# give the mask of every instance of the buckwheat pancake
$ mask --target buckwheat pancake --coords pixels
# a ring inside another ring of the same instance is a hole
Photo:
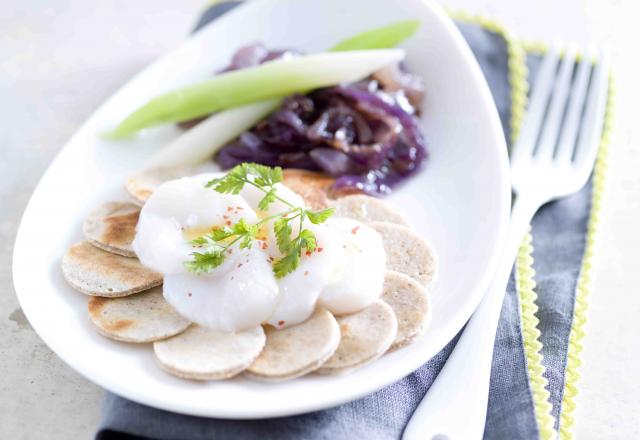
[[[162,275],[146,268],[135,258],[126,257],[108,252],[98,248],[85,241],[72,246],[62,258],[62,269],[64,277],[71,286],[83,293],[94,296],[113,297],[125,296],[152,288],[162,283]]]
[[[161,286],[149,290],[125,297],[113,298],[94,297],[89,300],[88,307],[89,316],[99,333],[109,338],[125,342],[142,343],[157,341],[176,335],[185,330],[191,323],[180,315],[164,300]]]
[[[181,166],[168,167],[149,169],[141,172],[130,177],[127,181],[125,186],[133,201],[141,206],[146,202],[156,188],[162,183],[170,180],[195,174],[200,172],[197,167]]]
[[[299,194],[310,207],[317,210],[326,208],[330,205],[329,197],[330,187],[334,183],[334,179],[323,174],[310,171],[295,169],[285,169],[283,172],[283,179],[282,183],[290,189]]]
[[[425,238],[408,228],[404,226],[383,222],[374,222],[369,225],[378,232],[382,237],[386,255],[386,269],[406,274],[415,279],[423,286],[430,287],[436,276],[437,272],[437,261],[434,253],[430,245]]]
[[[397,333],[390,349],[396,349],[411,343],[414,339],[425,331],[431,319],[431,306],[428,291],[412,278],[401,273],[387,271],[385,277],[383,294],[381,299],[390,306],[393,310],[397,319],[398,325]]]
[[[338,194],[332,190],[333,178],[304,170],[285,170],[283,184],[302,197],[311,209],[334,207],[337,220],[330,225],[336,229],[341,222],[354,222],[357,226],[347,231],[355,235],[358,230],[369,230],[377,245],[377,253],[359,250],[366,256],[379,255],[379,281],[363,290],[377,293],[358,307],[340,311],[315,302],[307,310],[314,313],[301,323],[287,327],[284,320],[292,324],[302,319],[260,320],[233,329],[241,329],[256,325],[251,330],[231,332],[217,330],[196,324],[192,316],[179,314],[163,297],[162,275],[145,267],[133,252],[132,243],[136,236],[141,208],[131,202],[108,202],[93,210],[82,226],[86,240],[71,247],[62,260],[63,275],[73,288],[93,297],[88,304],[89,317],[99,333],[114,340],[133,343],[153,343],[155,356],[162,369],[178,377],[195,380],[219,380],[232,377],[242,372],[254,379],[274,382],[292,379],[315,371],[321,374],[339,374],[351,371],[374,361],[388,351],[406,345],[423,332],[429,324],[431,312],[427,287],[432,283],[437,271],[436,259],[427,241],[406,226],[408,220],[393,207],[378,199],[360,194]],[[146,171],[130,178],[126,188],[141,206],[154,192],[160,197],[159,185],[167,181],[204,171],[203,167],[174,167]],[[366,264],[362,273],[355,263],[364,260],[361,256],[351,264],[335,263],[341,268],[346,267],[361,280],[370,280],[373,264]],[[351,289],[342,287],[337,291],[341,297]],[[140,257],[146,266],[157,268],[145,260],[142,251]],[[358,311],[334,316],[329,310],[339,313]],[[151,234],[150,247],[158,234]],[[378,297],[384,274],[382,296]],[[268,275],[273,276],[272,268],[268,266]]]
[[[361,311],[347,315],[336,317],[340,330],[341,336],[340,343],[336,351],[316,372],[323,374],[331,374],[344,373],[372,362],[384,354],[395,340],[398,327],[396,317],[392,308],[381,300],[377,300]]]
[[[131,243],[135,236],[135,230],[139,215],[140,209],[137,205],[127,202],[108,202],[93,210],[83,224],[83,230],[86,240],[92,244],[106,251],[129,257],[135,257],[135,253],[131,247]]]
[[[281,381],[301,376],[317,369],[333,355],[337,348],[340,341],[340,329],[333,315],[323,308],[318,308],[310,318],[300,324],[279,330],[271,326],[266,326],[265,330],[267,339],[265,346],[261,354],[245,372],[248,376],[265,381]]]
[[[165,340],[154,342],[153,346],[155,355],[162,369],[173,375],[187,379],[200,380],[218,380],[230,378],[246,369],[256,358],[264,347],[265,341],[265,335],[261,325],[243,332],[229,333],[213,330],[194,324],[181,334]]]
[[[398,212],[395,208],[381,200],[370,196],[359,194],[353,195],[349,195],[336,199],[331,205],[335,208],[335,216],[351,218],[365,223],[374,222],[387,222],[405,226],[409,224],[405,216]]]

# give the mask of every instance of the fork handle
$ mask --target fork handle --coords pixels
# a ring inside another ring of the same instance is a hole
[[[486,417],[491,366],[496,332],[506,288],[517,252],[533,216],[541,204],[534,198],[523,199],[519,197],[514,201],[508,235],[507,245],[497,267],[493,280],[480,304],[466,325],[464,330],[453,351],[438,376],[413,414],[403,433],[403,440],[455,440],[482,439]]]

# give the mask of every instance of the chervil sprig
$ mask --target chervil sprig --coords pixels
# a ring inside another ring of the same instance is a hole
[[[196,273],[205,273],[218,266],[224,261],[225,257],[224,250],[220,249],[212,249],[203,253],[197,252],[192,252],[193,259],[185,263],[186,268],[190,271]]]
[[[225,176],[209,181],[205,186],[223,194],[239,194],[247,184],[255,187],[265,194],[258,204],[259,211],[267,211],[272,203],[279,201],[286,205],[289,209],[267,217],[254,224],[249,224],[243,219],[232,225],[213,229],[212,231],[191,241],[192,246],[203,248],[203,252],[192,252],[193,259],[184,263],[188,270],[197,273],[209,272],[223,263],[231,247],[239,242],[239,248],[250,248],[257,237],[258,231],[266,222],[274,220],[273,228],[278,248],[283,257],[273,262],[273,270],[276,277],[281,278],[296,270],[300,263],[303,252],[309,255],[317,249],[317,240],[313,231],[304,228],[304,222],[307,218],[313,224],[323,223],[334,213],[332,208],[316,211],[296,206],[278,195],[276,184],[282,181],[282,170],[279,166],[274,168],[252,163],[243,163],[230,170]],[[292,222],[297,221],[297,235],[292,238],[293,229]]]
[[[281,201],[289,206],[294,206],[278,196],[274,185],[282,180],[282,168],[278,167],[273,168],[258,164],[250,163],[243,163],[230,170],[228,174],[223,177],[211,180],[205,186],[224,194],[239,194],[243,187],[247,184],[254,186],[266,194],[258,203],[258,209],[262,211],[268,210],[269,205],[277,200]]]
[[[223,263],[230,248],[238,242],[241,249],[250,248],[259,230],[260,225],[266,221],[267,219],[253,225],[248,223],[243,218],[231,227],[226,226],[214,229],[208,233],[190,241],[192,246],[204,249],[204,252],[196,252],[192,253],[193,259],[184,263],[189,271],[197,273],[206,273],[217,267]]]

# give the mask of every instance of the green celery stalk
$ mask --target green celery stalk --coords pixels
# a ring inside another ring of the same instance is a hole
[[[363,32],[340,42],[331,48],[330,51],[337,52],[344,51],[377,49],[392,48],[413,35],[418,29],[421,23],[418,19],[397,22],[387,26]]]
[[[175,140],[161,149],[153,158],[150,167],[166,167],[180,165],[195,165],[206,160],[215,154],[218,149],[261,120],[279,106],[281,99],[259,102],[234,108],[216,113],[195,127],[187,131]],[[411,36],[419,26],[419,22],[405,21],[362,33],[343,41],[329,50],[338,51],[348,43],[351,50],[364,50],[368,48],[389,48]],[[407,31],[413,27],[412,33]]]
[[[263,100],[283,97],[291,93],[302,92],[338,83],[359,80],[376,70],[358,69],[359,65],[365,58],[372,62],[371,57],[365,57],[363,53],[353,52],[353,59],[339,58],[341,64],[318,66],[318,62],[323,63],[335,62],[335,58],[321,57],[328,54],[312,55],[300,58],[307,60],[314,56],[315,62],[305,66],[306,60],[290,68],[292,60],[287,61],[287,66],[281,61],[274,61],[257,67],[220,75],[209,80],[170,92],[153,99],[129,116],[111,132],[103,134],[104,138],[112,139],[125,138],[141,129],[165,123],[187,120],[229,108],[238,107]],[[421,23],[416,20],[406,20],[379,28],[363,32],[340,42],[331,48],[329,52],[345,52],[384,49],[389,49],[415,34]],[[256,113],[248,111],[246,121],[254,120]],[[229,135],[236,130],[229,126]],[[210,143],[212,149],[218,142]],[[365,66],[371,67],[376,63]]]
[[[154,154],[148,165],[149,169],[179,166],[193,166],[210,159],[220,147],[228,143],[263,119],[279,107],[282,99],[274,99],[232,108],[214,114],[185,132]]]
[[[113,131],[107,134],[107,138],[123,138],[144,128],[165,123],[183,121],[198,117],[229,108],[269,99],[286,96],[297,92],[334,85],[343,82],[352,82],[363,78],[384,66],[401,60],[404,56],[404,51],[396,49],[371,50],[313,54],[284,60],[276,60],[254,67],[217,75],[212,78],[156,97],[130,115]]]

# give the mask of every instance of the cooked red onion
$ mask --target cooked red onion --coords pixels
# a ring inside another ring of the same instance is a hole
[[[422,83],[402,66],[395,66],[376,73],[371,79],[348,85],[319,89],[307,95],[293,95],[284,99],[279,109],[253,128],[222,148],[214,159],[224,170],[243,162],[255,162],[267,165],[320,171],[336,178],[335,189],[345,192],[357,190],[373,195],[386,194],[396,185],[418,170],[427,156],[426,144],[415,115],[423,97]],[[239,49],[234,56],[231,63],[224,71],[246,68],[274,59],[294,55],[289,51],[269,51],[259,43]]]
[[[407,111],[395,101],[394,96],[373,88],[370,83],[326,88],[315,91],[306,96],[296,95],[286,98],[280,108],[252,129],[221,149],[215,160],[225,169],[246,161],[252,161],[272,166],[292,167],[323,172],[336,178],[335,189],[346,190],[357,189],[373,195],[386,194],[394,186],[418,170],[426,157],[426,145],[415,116]]]
[[[419,78],[409,73],[403,63],[397,63],[385,67],[376,72],[372,76],[373,79],[377,80],[384,89],[389,92],[394,92],[400,94],[398,101],[406,98],[412,106],[416,108],[420,106],[424,97],[424,85]]]

